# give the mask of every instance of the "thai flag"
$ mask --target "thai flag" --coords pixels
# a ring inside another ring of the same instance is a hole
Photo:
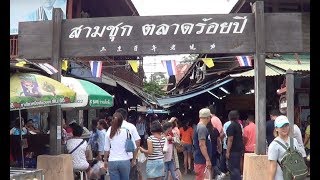
[[[164,67],[165,67],[167,71],[169,76],[176,75],[176,61],[174,60],[162,60],[162,63]]]
[[[102,72],[102,61],[90,61],[90,65],[93,78],[94,77],[101,78]]]
[[[40,68],[47,72],[47,73],[51,75],[56,73],[59,71],[56,69],[51,65],[47,63],[39,63],[38,66],[39,64]]]
[[[241,67],[246,66],[252,66],[252,58],[249,56],[236,56],[237,60],[238,60],[239,64]]]

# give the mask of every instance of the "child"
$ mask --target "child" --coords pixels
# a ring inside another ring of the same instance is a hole
[[[166,136],[168,144],[168,150],[165,154],[164,156],[164,160],[165,164],[164,163],[165,169],[165,180],[168,180],[168,171],[170,171],[171,175],[172,178],[173,176],[173,180],[177,180],[175,172],[175,168],[173,156],[173,147],[174,149],[173,143],[173,139],[172,124],[171,122],[167,122],[163,124],[164,135]]]

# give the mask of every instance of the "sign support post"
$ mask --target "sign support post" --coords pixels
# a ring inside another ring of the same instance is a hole
[[[54,8],[53,10],[52,25],[52,50],[51,59],[53,67],[57,69],[58,73],[53,74],[51,77],[56,80],[60,82],[61,82],[61,63],[60,59],[61,37],[61,24],[63,16],[62,11],[60,8]],[[52,155],[56,155],[61,154],[61,132],[62,128],[61,125],[62,123],[61,118],[62,120],[61,114],[62,114],[60,105],[56,105],[58,106],[52,106],[51,105],[49,114],[50,120],[50,154]]]
[[[294,119],[294,74],[293,70],[289,69],[286,72],[286,85],[287,89],[286,93],[287,105],[287,117],[290,123],[290,137],[293,137]]]
[[[255,153],[259,155],[265,155],[266,153],[266,95],[266,87],[265,64],[265,34],[264,11],[264,5],[262,1],[258,1],[253,4],[253,8],[255,19],[255,31],[256,39],[255,44],[256,50],[255,54],[254,69],[255,74],[254,78],[255,94],[255,108],[256,136],[256,140]]]

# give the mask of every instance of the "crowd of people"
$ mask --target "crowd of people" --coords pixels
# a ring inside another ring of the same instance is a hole
[[[142,169],[143,161],[138,160],[143,153],[146,158],[145,168],[147,178],[157,180],[164,179],[181,180],[183,174],[195,174],[197,180],[203,180],[207,169],[215,179],[219,180],[230,174],[231,180],[242,180],[244,153],[253,153],[256,145],[256,128],[254,115],[248,114],[246,119],[242,121],[237,110],[233,110],[228,113],[227,121],[223,123],[216,115],[215,108],[212,104],[211,107],[200,109],[198,119],[186,118],[180,121],[176,117],[161,119],[156,115],[148,117],[139,114],[136,121],[132,121],[132,117],[128,117],[128,111],[122,108],[117,109],[113,115],[105,118],[92,120],[92,131],[88,142],[81,137],[84,131],[83,127],[74,122],[64,124],[62,132],[62,142],[65,148],[65,153],[71,154],[73,161],[73,167],[75,171],[85,171],[89,179],[103,179],[107,173],[111,180],[142,179]],[[289,142],[289,120],[277,110],[271,110],[270,119],[266,124],[266,134],[267,152],[269,163],[270,179],[283,180],[283,175],[279,164],[286,151],[277,141],[279,141],[288,146]],[[307,164],[310,157],[310,116],[304,129],[306,133],[301,133],[300,128],[295,124],[293,129],[294,139],[294,146],[306,160]],[[17,118],[15,125],[10,131],[10,135],[31,134],[39,133],[29,120],[22,124],[20,129],[20,119]],[[180,169],[179,159],[184,166]],[[132,145],[130,150],[130,140]]]

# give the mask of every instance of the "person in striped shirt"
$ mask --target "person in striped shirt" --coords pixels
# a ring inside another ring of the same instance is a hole
[[[165,138],[162,134],[162,127],[160,122],[156,121],[154,121],[151,125],[150,130],[152,135],[147,139],[147,144],[148,148],[146,150],[142,147],[140,147],[140,151],[146,154],[147,154],[148,158],[146,166],[146,172],[148,180],[161,180],[164,175],[164,160],[163,147],[165,143]]]

